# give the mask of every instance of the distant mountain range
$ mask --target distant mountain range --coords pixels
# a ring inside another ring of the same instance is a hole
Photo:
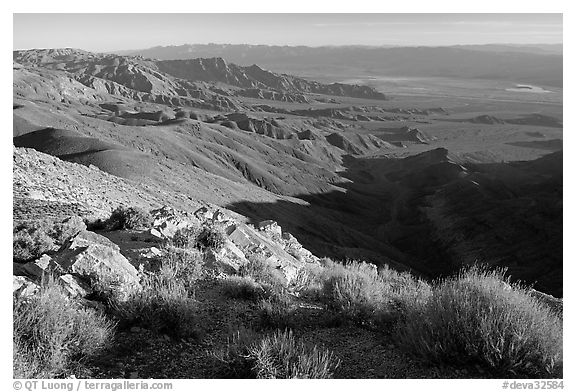
[[[148,58],[167,60],[220,57],[230,62],[245,66],[255,64],[274,71],[314,77],[323,76],[378,75],[387,76],[428,77],[479,78],[519,82],[558,87],[562,87],[562,45],[468,45],[445,47],[381,47],[359,46],[330,46],[320,47],[212,44],[188,44],[177,46],[159,46],[147,49],[117,52],[124,55],[138,55]]]
[[[254,65],[244,67],[229,63],[218,57],[199,59],[177,60],[147,60],[139,57],[110,54],[98,54],[75,49],[66,48],[17,51],[13,52],[13,61],[24,66],[40,66],[51,70],[68,72],[79,82],[104,93],[119,94],[125,97],[150,102],[197,106],[201,101],[206,109],[238,109],[238,105],[228,98],[233,96],[258,97],[290,102],[307,102],[308,98],[302,94],[320,94],[382,100],[386,99],[385,95],[367,86],[336,83],[324,84],[288,75],[271,72]],[[213,83],[209,87],[206,83]]]

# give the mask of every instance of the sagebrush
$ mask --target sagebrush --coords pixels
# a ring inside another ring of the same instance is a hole
[[[476,266],[463,270],[456,276],[443,280],[436,285],[427,301],[415,304],[407,309],[406,318],[397,328],[399,341],[412,353],[427,360],[476,364],[487,368],[496,374],[503,376],[551,377],[560,375],[562,368],[562,337],[563,329],[561,319],[548,308],[530,295],[528,288],[510,281],[501,270],[491,270]]]
[[[39,291],[35,296],[28,298],[14,298],[13,303],[14,378],[56,378],[74,372],[74,368],[80,365],[85,360],[95,355],[103,349],[110,340],[113,333],[113,324],[103,315],[92,309],[87,309],[67,297],[63,288],[51,277],[47,277],[42,283]]]

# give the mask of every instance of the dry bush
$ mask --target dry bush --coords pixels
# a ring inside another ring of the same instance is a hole
[[[260,326],[264,328],[278,328],[282,329],[289,328],[295,328],[296,324],[295,309],[293,304],[288,295],[272,295],[267,298],[260,299],[258,306],[259,308]]]
[[[74,236],[80,231],[86,228],[84,222],[78,217],[70,217],[62,221],[44,220],[38,220],[26,221],[13,225],[13,260],[19,262],[26,262],[36,259],[45,253],[49,253],[56,250],[61,246],[69,239]]]
[[[433,361],[443,361],[449,363],[470,363],[486,367],[503,376],[517,376],[544,377],[558,376],[562,370],[562,321],[548,308],[530,295],[528,289],[518,284],[511,284],[502,271],[492,271],[476,266],[461,271],[457,276],[446,279],[437,284],[428,300],[408,307],[405,319],[398,327],[398,336],[404,347],[417,356]]]
[[[429,286],[406,273],[399,273],[386,267],[378,271],[374,265],[361,262],[350,262],[345,265],[326,260],[324,267],[317,276],[310,280],[310,284],[314,287],[321,287],[317,295],[333,310],[339,312],[347,318],[361,324],[379,326],[394,322],[401,316],[408,305],[414,302],[424,301],[429,294]]]
[[[232,377],[270,379],[320,379],[331,378],[335,369],[340,365],[339,361],[332,352],[315,347],[309,347],[295,339],[291,331],[278,331],[263,338],[259,338],[251,331],[238,331],[228,342],[225,348],[213,354],[226,367],[222,373]]]
[[[167,240],[166,243],[175,247],[184,248],[191,248],[196,247],[198,237],[201,231],[199,227],[193,226],[177,229],[173,237]]]
[[[263,286],[251,277],[247,276],[230,276],[222,281],[223,290],[225,295],[232,298],[255,301],[265,296],[266,292]]]
[[[204,259],[202,253],[197,250],[188,248],[185,249],[172,246],[165,246],[163,249],[163,254],[160,260],[161,269],[160,274],[169,278],[181,281],[188,290],[192,292],[194,288],[195,282],[203,277],[204,269]]]
[[[38,294],[29,298],[14,298],[13,306],[14,378],[55,378],[74,371],[73,366],[79,366],[83,360],[90,358],[103,349],[112,336],[114,326],[103,315],[91,309],[86,309],[68,298],[63,288],[58,285],[53,278],[48,277],[42,284]]]
[[[216,252],[222,249],[226,243],[227,236],[222,228],[218,226],[214,225],[205,225],[201,230],[196,239],[196,247],[202,250],[210,249],[216,251]]]
[[[310,348],[295,339],[291,331],[278,331],[254,344],[249,348],[249,358],[253,363],[252,370],[257,378],[262,379],[322,379],[331,378],[335,369],[339,366],[339,362],[331,351],[319,349],[315,346]]]
[[[128,207],[118,206],[112,213],[108,220],[107,225],[109,230],[123,230],[128,229],[143,230],[148,229],[152,225],[153,219],[150,213],[138,207]]]
[[[194,250],[171,247],[167,247],[161,261],[161,265],[158,271],[154,273],[146,273],[141,280],[142,290],[134,294],[125,302],[116,304],[117,310],[122,318],[130,324],[136,324],[159,333],[179,338],[199,338],[199,333],[196,304],[193,296],[194,284],[202,275],[203,260],[199,252]]]
[[[254,254],[248,257],[248,263],[242,266],[239,271],[239,275],[250,277],[262,284],[269,287],[272,290],[279,291],[283,291],[284,289],[283,279],[279,272],[275,270],[275,268],[266,261],[263,256]]]

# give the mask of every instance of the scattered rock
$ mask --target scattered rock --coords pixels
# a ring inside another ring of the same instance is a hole
[[[203,221],[205,221],[212,218],[213,216],[213,214],[211,214],[209,209],[206,207],[201,207],[201,208],[194,212],[194,216],[200,220]]]
[[[53,258],[48,255],[44,254],[38,259],[34,261],[22,264],[18,263],[13,263],[13,273],[16,275],[24,275],[29,277],[35,281],[40,281],[43,275],[49,272],[61,272],[60,266],[51,259]]]
[[[68,292],[69,295],[74,298],[79,297],[83,298],[88,296],[94,292],[87,283],[78,277],[70,274],[64,274],[59,277],[59,280],[64,289]]]
[[[39,286],[30,279],[26,277],[22,276],[13,276],[13,295],[21,297],[27,297],[32,296],[38,292]]]
[[[263,221],[258,224],[258,228],[259,230],[268,232],[274,234],[282,235],[282,229],[278,224],[278,223],[272,220],[265,220],[267,221]]]

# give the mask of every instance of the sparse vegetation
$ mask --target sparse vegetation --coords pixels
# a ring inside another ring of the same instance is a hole
[[[196,305],[193,296],[194,282],[200,278],[202,273],[202,257],[196,250],[167,247],[161,262],[160,269],[156,272],[144,274],[141,284],[144,289],[134,294],[126,302],[117,304],[120,316],[130,324],[136,324],[162,334],[180,338],[198,338],[199,334],[198,321],[196,314]]]
[[[213,250],[217,252],[223,248],[226,242],[227,237],[222,228],[213,224],[207,224],[200,227],[194,226],[190,226],[178,229],[173,236],[165,241],[166,244],[172,246],[180,248],[196,248],[202,251],[209,249]]]
[[[104,316],[91,309],[85,309],[67,297],[63,289],[52,278],[47,277],[36,296],[29,298],[15,298],[13,304],[14,378],[54,378],[59,377],[71,371],[83,361],[99,352],[111,338],[113,326]]]
[[[382,269],[378,271],[374,265],[358,262],[350,262],[344,265],[325,259],[323,268],[309,271],[300,280],[308,286],[303,289],[305,294],[314,296],[326,303],[329,308],[340,313],[347,318],[358,323],[377,326],[394,322],[401,314],[407,303],[420,300],[428,294],[427,285],[408,274],[401,274],[390,269]]]
[[[526,288],[518,284],[512,284],[501,271],[491,271],[477,266],[464,270],[456,276],[442,281],[436,285],[427,301],[416,303],[407,308],[405,320],[398,326],[398,335],[405,348],[416,355],[433,361],[466,362],[483,366],[502,376],[522,375],[533,377],[546,377],[557,376],[562,366],[562,322],[552,311],[531,296]]]
[[[152,217],[149,212],[146,211],[139,207],[128,207],[118,206],[112,213],[108,221],[107,225],[110,230],[132,229],[139,230],[144,230],[150,227],[152,223]]]
[[[266,328],[294,328],[296,325],[296,321],[294,315],[294,306],[288,295],[284,294],[285,295],[274,295],[260,300],[258,304],[259,308],[260,326]]]
[[[197,240],[200,233],[200,228],[196,226],[188,226],[190,227],[181,228],[177,230],[172,238],[167,241],[167,243],[173,246],[181,248],[191,248],[196,247]]]
[[[231,373],[244,377],[264,379],[314,379],[331,378],[335,369],[339,366],[339,361],[331,351],[307,346],[301,342],[297,341],[290,330],[278,331],[261,339],[256,339],[253,334],[236,333],[223,352],[219,352],[216,356],[220,361],[225,363]]]
[[[226,243],[227,237],[222,228],[218,226],[214,225],[205,225],[201,230],[196,239],[196,247],[202,250],[209,249],[216,251],[218,251],[222,249]]]
[[[13,226],[13,260],[19,262],[24,262],[36,259],[42,255],[57,249],[69,239],[80,231],[85,229],[85,225],[80,218],[72,217],[59,222],[48,220],[38,220],[21,222]]]
[[[13,229],[13,260],[19,262],[26,262],[37,258],[53,249],[55,245],[54,241],[48,234],[46,229],[41,225],[31,225],[27,223],[18,226]]]
[[[280,291],[284,290],[284,286],[281,275],[264,258],[262,255],[255,254],[248,257],[248,263],[241,267],[239,273],[242,276],[248,276],[275,291]]]
[[[178,280],[182,282],[189,292],[193,292],[194,284],[196,281],[202,278],[204,272],[203,268],[204,264],[202,253],[194,249],[185,249],[172,246],[166,246],[162,249],[164,253],[160,260],[161,264],[160,274],[164,276],[168,279]]]
[[[250,348],[249,353],[249,357],[254,363],[253,368],[256,378],[265,379],[292,379],[296,378],[305,379],[316,379],[331,378],[335,369],[339,366],[339,362],[331,352],[327,350],[319,349],[315,346],[310,348],[295,339],[291,331],[288,330],[284,331],[278,331],[271,335],[264,338]]]
[[[56,244],[61,245],[65,243],[69,239],[77,234],[81,231],[86,229],[86,226],[81,218],[75,216],[66,219],[60,222],[55,222],[50,230],[50,234],[52,238],[54,238]]]
[[[222,281],[223,290],[226,295],[232,298],[254,301],[264,296],[266,292],[263,286],[257,282],[252,277],[246,276],[230,276]]]
[[[134,295],[126,302],[118,305],[121,318],[131,325],[136,325],[147,328],[157,333],[179,338],[198,338],[196,307],[193,298],[189,297],[188,292],[184,284],[178,280],[168,279],[165,275],[151,274],[144,279],[142,291]]]

